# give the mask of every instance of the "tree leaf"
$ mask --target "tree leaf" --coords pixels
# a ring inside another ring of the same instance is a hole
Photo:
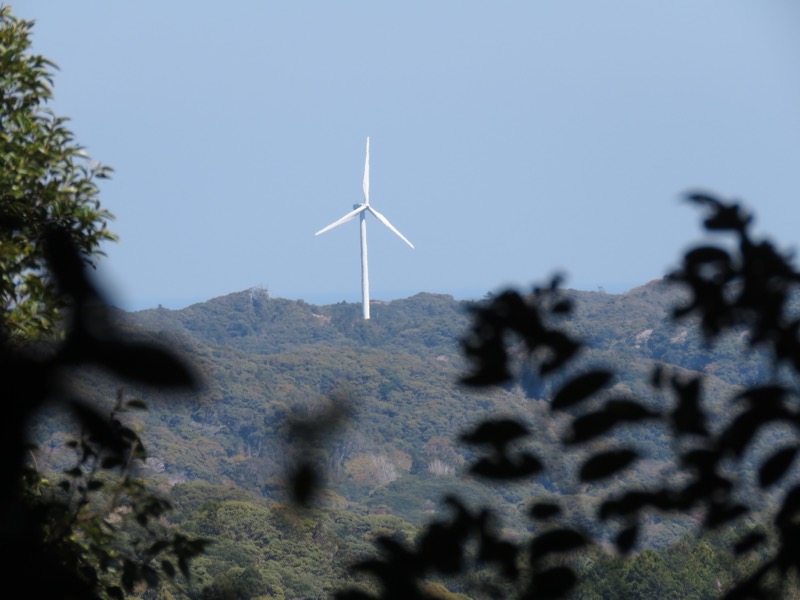
[[[557,566],[535,574],[532,581],[533,591],[533,598],[546,600],[559,598],[563,598],[576,584],[577,578],[572,569],[564,566]]]
[[[628,555],[633,548],[638,538],[639,527],[636,523],[622,530],[616,537],[615,542],[617,549],[622,555]]]
[[[696,269],[698,264],[720,263],[727,266],[730,262],[730,255],[723,249],[713,246],[702,246],[693,249],[686,253],[684,259],[686,263],[691,265]]]
[[[572,437],[566,440],[566,444],[582,443],[606,433],[618,424],[628,422],[635,422],[658,417],[659,415],[648,409],[636,401],[624,399],[614,399],[608,401],[601,410],[584,415],[575,419],[572,425]]]
[[[106,586],[106,592],[110,598],[118,600],[124,600],[125,596],[123,590],[118,586]]]
[[[530,453],[525,452],[513,457],[505,455],[481,459],[470,467],[470,473],[490,479],[501,480],[510,480],[528,477],[542,471],[544,466],[539,459]]]
[[[778,451],[765,461],[760,468],[758,473],[759,483],[762,488],[767,488],[779,481],[785,474],[791,466],[797,454],[798,450],[798,446],[791,446]]]
[[[712,503],[712,504],[702,525],[708,529],[715,529],[721,525],[729,522],[749,512],[749,508],[743,504],[737,503],[733,504],[722,502]]]
[[[492,420],[484,421],[472,431],[461,435],[460,439],[465,442],[473,444],[485,444],[492,445],[501,451],[506,445],[515,440],[529,434],[528,428],[519,421],[512,419],[498,419]]]
[[[563,410],[569,407],[579,404],[604,387],[612,380],[613,376],[611,372],[603,370],[597,370],[586,373],[575,378],[565,384],[556,394],[551,403],[552,410]]]
[[[143,410],[148,410],[147,404],[143,401],[139,399],[132,399],[125,403],[126,408],[133,408]]]
[[[673,377],[672,385],[679,398],[678,404],[670,416],[674,430],[679,434],[695,434],[705,436],[709,435],[705,424],[706,416],[700,406],[700,378],[694,378],[684,383]]]
[[[143,564],[141,567],[141,576],[145,581],[150,588],[154,588],[158,586],[160,579],[157,571],[147,564]]]
[[[536,561],[550,554],[568,552],[585,546],[588,542],[587,538],[581,533],[572,529],[561,528],[546,532],[536,537],[531,544],[530,556],[532,562]]]
[[[319,476],[313,465],[305,461],[295,469],[290,478],[292,498],[299,506],[308,507],[314,495],[319,488]]]
[[[170,561],[165,559],[161,561],[161,567],[165,574],[170,578],[174,578],[176,571],[174,565]]]
[[[561,514],[561,509],[559,505],[555,503],[543,502],[537,502],[530,507],[529,512],[530,516],[538,520],[544,520],[552,518]]]
[[[634,451],[630,449],[618,449],[600,453],[591,457],[581,467],[579,476],[582,481],[594,481],[608,477],[627,467],[638,458],[638,454]]]
[[[758,545],[766,541],[766,535],[761,532],[751,532],[739,539],[734,546],[734,552],[737,556],[748,552],[753,549]]]
[[[570,313],[572,309],[572,304],[569,300],[565,299],[555,303],[550,311],[554,314],[560,314],[565,315]]]
[[[98,412],[96,409],[78,401],[73,401],[69,404],[72,411],[78,419],[82,426],[89,431],[91,438],[107,450],[115,454],[122,454],[126,450],[127,445],[118,433],[111,425],[107,417]]]
[[[108,340],[99,342],[94,345],[95,358],[98,362],[123,377],[130,378],[152,385],[182,387],[196,387],[197,379],[193,371],[173,354],[154,345],[136,342]]]

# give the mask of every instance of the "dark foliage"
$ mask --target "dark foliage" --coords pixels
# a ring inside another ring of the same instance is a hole
[[[749,451],[769,425],[780,424],[794,434],[757,465],[757,486],[779,491],[773,517],[756,530],[749,526],[730,548],[739,555],[760,551],[760,564],[724,594],[726,598],[768,598],[779,592],[781,583],[800,569],[800,484],[790,481],[797,452],[796,433],[800,420],[795,383],[800,372],[800,317],[789,310],[790,299],[797,294],[800,276],[787,257],[767,241],[753,239],[750,232],[751,217],[740,206],[700,193],[688,196],[690,202],[706,210],[705,229],[733,237],[735,245],[705,245],[688,251],[669,281],[688,292],[686,301],[672,313],[675,320],[697,319],[709,345],[731,330],[744,336],[752,351],[766,352],[774,368],[769,379],[742,391],[731,403],[735,410],[731,418],[714,427],[703,405],[702,378],[654,369],[649,385],[655,397],[665,393],[673,397],[672,406],[656,407],[652,398],[612,397],[601,401],[603,391],[616,375],[606,368],[579,372],[571,368],[583,345],[562,327],[573,308],[559,288],[559,278],[527,295],[509,290],[472,309],[473,323],[463,349],[473,368],[462,382],[474,387],[504,385],[535,373],[544,381],[558,376],[550,409],[567,413],[572,425],[562,441],[565,451],[585,447],[592,452],[579,469],[578,479],[593,486],[636,466],[638,453],[630,447],[607,447],[619,429],[658,424],[673,435],[676,458],[672,475],[647,489],[616,485],[599,504],[596,532],[608,528],[621,556],[633,551],[648,513],[698,514],[702,532],[735,524],[753,512],[759,498],[739,493],[752,473],[745,462]],[[506,581],[500,588],[474,591],[481,596],[513,595],[523,598],[555,598],[567,596],[579,581],[579,571],[570,562],[576,551],[596,545],[592,535],[563,521],[568,513],[556,501],[533,499],[529,513],[534,522],[528,539],[505,539],[484,527],[492,519],[489,510],[470,511],[453,498],[448,500],[457,515],[450,521],[435,521],[424,530],[415,548],[400,546],[386,538],[379,541],[384,557],[357,566],[382,582],[381,598],[427,598],[421,583],[430,576],[463,574],[481,564],[493,567]],[[548,472],[545,464],[520,448],[537,433],[522,423],[505,417],[485,422],[462,436],[461,441],[489,452],[474,460],[470,473],[488,480],[513,480]],[[339,599],[375,598],[364,592],[340,592]]]
[[[55,227],[45,230],[46,263],[70,315],[59,340],[41,347],[20,346],[0,331],[0,370],[3,374],[4,410],[0,435],[0,477],[7,489],[0,497],[0,546],[6,551],[1,564],[5,582],[22,582],[27,596],[39,598],[120,598],[141,584],[153,588],[163,577],[173,579],[177,570],[188,576],[189,561],[204,549],[205,542],[170,532],[160,526],[160,519],[170,504],[151,492],[134,477],[133,465],[146,456],[140,437],[123,422],[123,412],[144,408],[139,400],[126,401],[121,391],[110,415],[72,394],[64,373],[83,366],[97,365],[126,380],[187,390],[198,384],[194,373],[169,351],[127,340],[106,318],[104,303],[85,272],[82,258],[69,233]],[[70,410],[80,433],[69,445],[75,453],[75,466],[65,471],[66,477],[52,488],[27,461],[26,428],[33,417],[45,408]],[[134,540],[125,546],[119,538],[125,533],[110,523],[107,512],[92,505],[99,501],[112,510],[124,506],[139,529]]]
[[[0,9],[0,167],[0,326],[8,337],[23,339],[49,334],[60,320],[64,298],[56,291],[47,262],[46,253],[47,229],[54,224],[69,232],[73,243],[80,251],[80,257],[56,257],[88,264],[101,254],[101,242],[117,239],[107,228],[112,215],[100,207],[98,180],[109,177],[111,169],[91,160],[67,126],[68,119],[57,115],[47,106],[53,95],[53,72],[56,66],[45,57],[30,53],[32,21],[24,21],[14,16],[10,7],[4,4]]]

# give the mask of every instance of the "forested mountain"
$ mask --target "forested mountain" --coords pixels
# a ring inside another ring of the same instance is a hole
[[[425,292],[403,300],[373,303],[371,321],[362,320],[359,305],[343,303],[321,306],[271,297],[264,289],[250,289],[174,311],[161,308],[113,315],[132,338],[165,342],[197,367],[205,383],[201,392],[174,398],[151,388],[131,386],[122,391],[128,398],[141,398],[150,407],[148,412],[125,415],[141,432],[148,454],[148,474],[169,490],[176,511],[169,518],[188,533],[214,540],[206,555],[196,560],[192,594],[200,598],[201,590],[251,589],[238,597],[318,598],[350,578],[346,566],[369,553],[373,538],[393,531],[410,539],[417,527],[435,515],[445,494],[455,492],[468,501],[496,506],[508,531],[523,531],[529,526],[524,516],[530,499],[559,495],[574,522],[590,528],[597,501],[592,490],[576,482],[577,464],[592,449],[561,456],[558,441],[564,427],[546,408],[558,380],[543,386],[525,364],[518,364],[521,384],[478,392],[458,384],[467,367],[459,344],[469,327],[471,303]],[[563,325],[586,343],[581,364],[612,367],[619,375],[607,395],[636,397],[652,403],[661,401],[645,383],[655,360],[671,369],[703,372],[711,403],[763,374],[764,363],[743,351],[746,331],[708,349],[692,325],[675,326],[669,318],[679,293],[660,279],[620,295],[568,290],[576,310]],[[504,413],[524,420],[537,430],[535,452],[556,466],[530,483],[509,486],[487,485],[464,475],[462,467],[471,455],[458,441],[458,434],[485,417]],[[288,507],[284,474],[301,460],[310,460],[325,478],[323,490],[306,513]],[[640,449],[643,483],[660,475],[673,457],[663,432],[654,427],[630,440]],[[58,418],[41,419],[36,428],[43,464],[58,467],[64,440]],[[659,549],[676,543],[685,532],[685,522],[656,519],[651,524],[641,546]],[[73,383],[85,395],[111,405],[117,386],[98,371],[82,371]]]

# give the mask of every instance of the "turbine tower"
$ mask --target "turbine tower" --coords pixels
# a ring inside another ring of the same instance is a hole
[[[363,316],[365,320],[370,318],[369,293],[368,261],[367,244],[366,213],[370,212],[382,223],[398,236],[413,249],[414,245],[400,233],[387,219],[369,204],[369,155],[370,141],[368,136],[367,140],[365,166],[363,183],[364,203],[353,205],[353,210],[340,219],[318,231],[315,235],[320,235],[360,215],[361,266],[362,270],[362,304]]]

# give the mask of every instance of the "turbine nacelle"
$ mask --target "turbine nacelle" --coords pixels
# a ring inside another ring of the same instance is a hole
[[[364,211],[368,211],[413,249],[413,244],[404,236],[380,213],[373,208],[369,203],[369,152],[370,144],[368,136],[367,143],[363,187],[365,202],[357,204],[353,204],[353,210],[340,219],[318,231],[314,235],[319,235],[353,219]]]

